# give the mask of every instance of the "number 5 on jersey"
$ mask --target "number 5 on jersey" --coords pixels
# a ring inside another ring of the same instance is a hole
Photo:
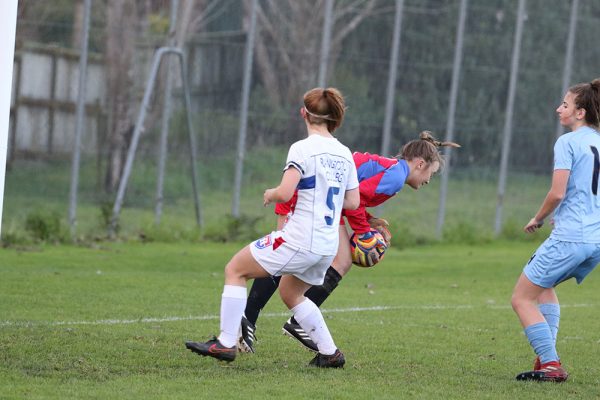
[[[324,217],[327,225],[332,225],[334,221],[333,219],[335,216],[335,205],[333,201],[333,197],[334,195],[338,195],[340,191],[340,187],[329,187],[328,189],[326,203],[328,207],[332,212],[332,216],[327,216],[327,215]]]

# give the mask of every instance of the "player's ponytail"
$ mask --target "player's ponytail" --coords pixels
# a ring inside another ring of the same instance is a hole
[[[420,134],[420,139],[423,140],[427,141],[431,143],[437,147],[452,147],[457,148],[462,147],[458,144],[453,142],[439,141],[434,138],[432,133],[429,131],[422,131]]]
[[[409,161],[419,157],[424,159],[429,164],[437,161],[442,167],[444,163],[444,160],[438,149],[440,147],[450,147],[457,148],[462,147],[458,144],[453,142],[444,142],[436,140],[430,131],[422,131],[419,136],[419,139],[413,140],[404,145],[399,154],[395,157]]]
[[[304,98],[304,106],[307,116],[308,121],[312,124],[326,124],[329,132],[332,133],[342,124],[346,108],[344,99],[340,91],[335,88],[314,88],[305,93]]]

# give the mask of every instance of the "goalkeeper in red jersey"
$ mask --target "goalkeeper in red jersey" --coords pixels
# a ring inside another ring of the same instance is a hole
[[[396,158],[387,158],[374,154],[354,152],[353,156],[359,181],[360,205],[356,210],[343,210],[343,213],[359,242],[371,240],[375,232],[380,232],[389,247],[391,236],[388,223],[385,219],[372,217],[365,208],[378,206],[397,194],[405,184],[416,190],[429,183],[431,178],[443,164],[443,158],[439,151],[440,146],[461,147],[453,142],[438,142],[429,131],[422,131],[419,139],[413,140],[404,145]],[[241,326],[238,347],[241,352],[254,352],[256,322],[260,312],[277,289],[280,277],[256,278],[249,293]],[[318,306],[322,304],[338,285],[343,276],[351,269],[352,259],[350,236],[342,219],[339,229],[339,246],[335,258],[326,273],[323,285],[312,286],[304,295]],[[283,333],[298,340],[305,348],[317,352],[317,346],[292,317],[283,326]],[[278,230],[285,230],[285,220],[294,213],[295,195],[289,202],[276,204],[275,212],[278,216]]]

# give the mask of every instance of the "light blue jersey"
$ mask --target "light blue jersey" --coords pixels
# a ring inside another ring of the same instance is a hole
[[[565,197],[555,211],[554,220],[555,226],[549,238],[540,246],[524,268],[524,273],[530,281],[539,286],[549,288],[573,277],[580,283],[600,262],[600,198],[599,187],[600,161],[600,133],[588,127],[581,127],[575,131],[565,134],[558,139],[554,148],[554,170],[570,170]]]
[[[554,228],[549,238],[568,242],[591,243],[600,243],[600,195],[599,191],[600,157],[600,134],[592,128],[585,126],[563,135],[556,142],[554,149],[554,170],[571,170],[564,199],[557,208],[554,215]]]

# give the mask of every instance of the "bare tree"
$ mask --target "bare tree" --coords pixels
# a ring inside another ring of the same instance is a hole
[[[83,0],[76,0],[73,9],[73,21],[72,44],[73,49],[81,49],[81,39],[83,35],[82,32],[83,32],[84,10]]]
[[[296,103],[303,92],[317,84],[323,31],[326,0],[262,0],[257,12],[258,24],[254,55],[257,75],[273,107],[287,107]],[[330,49],[327,62],[327,71],[333,71],[345,37],[355,30],[365,18],[373,13],[376,0],[336,0],[334,4]],[[285,131],[284,141],[295,140],[301,132],[296,120],[290,114]],[[249,15],[249,1],[245,1],[246,16]],[[245,21],[246,27],[249,21]]]
[[[182,26],[178,28],[178,42],[183,44],[185,38],[194,32],[199,32],[204,31],[207,23],[227,12],[230,6],[227,1],[219,0],[186,0],[181,11],[182,19],[181,17]]]
[[[299,95],[308,88],[316,85],[323,25],[325,0],[304,1],[290,0],[264,0],[258,10],[258,18],[259,30],[257,36],[255,54],[258,72],[267,93],[275,104],[285,103],[290,104],[296,101]],[[344,38],[359,26],[362,21],[373,12],[376,0],[353,0],[351,1],[336,1],[334,9],[334,28],[332,34],[329,70],[333,70],[333,66]],[[249,2],[243,2],[247,8]]]
[[[132,127],[133,71],[133,61],[136,33],[136,0],[108,0],[106,8],[107,15],[105,60],[106,64],[109,115],[108,144],[108,159],[105,180],[105,191],[114,192],[118,185],[122,170]]]

